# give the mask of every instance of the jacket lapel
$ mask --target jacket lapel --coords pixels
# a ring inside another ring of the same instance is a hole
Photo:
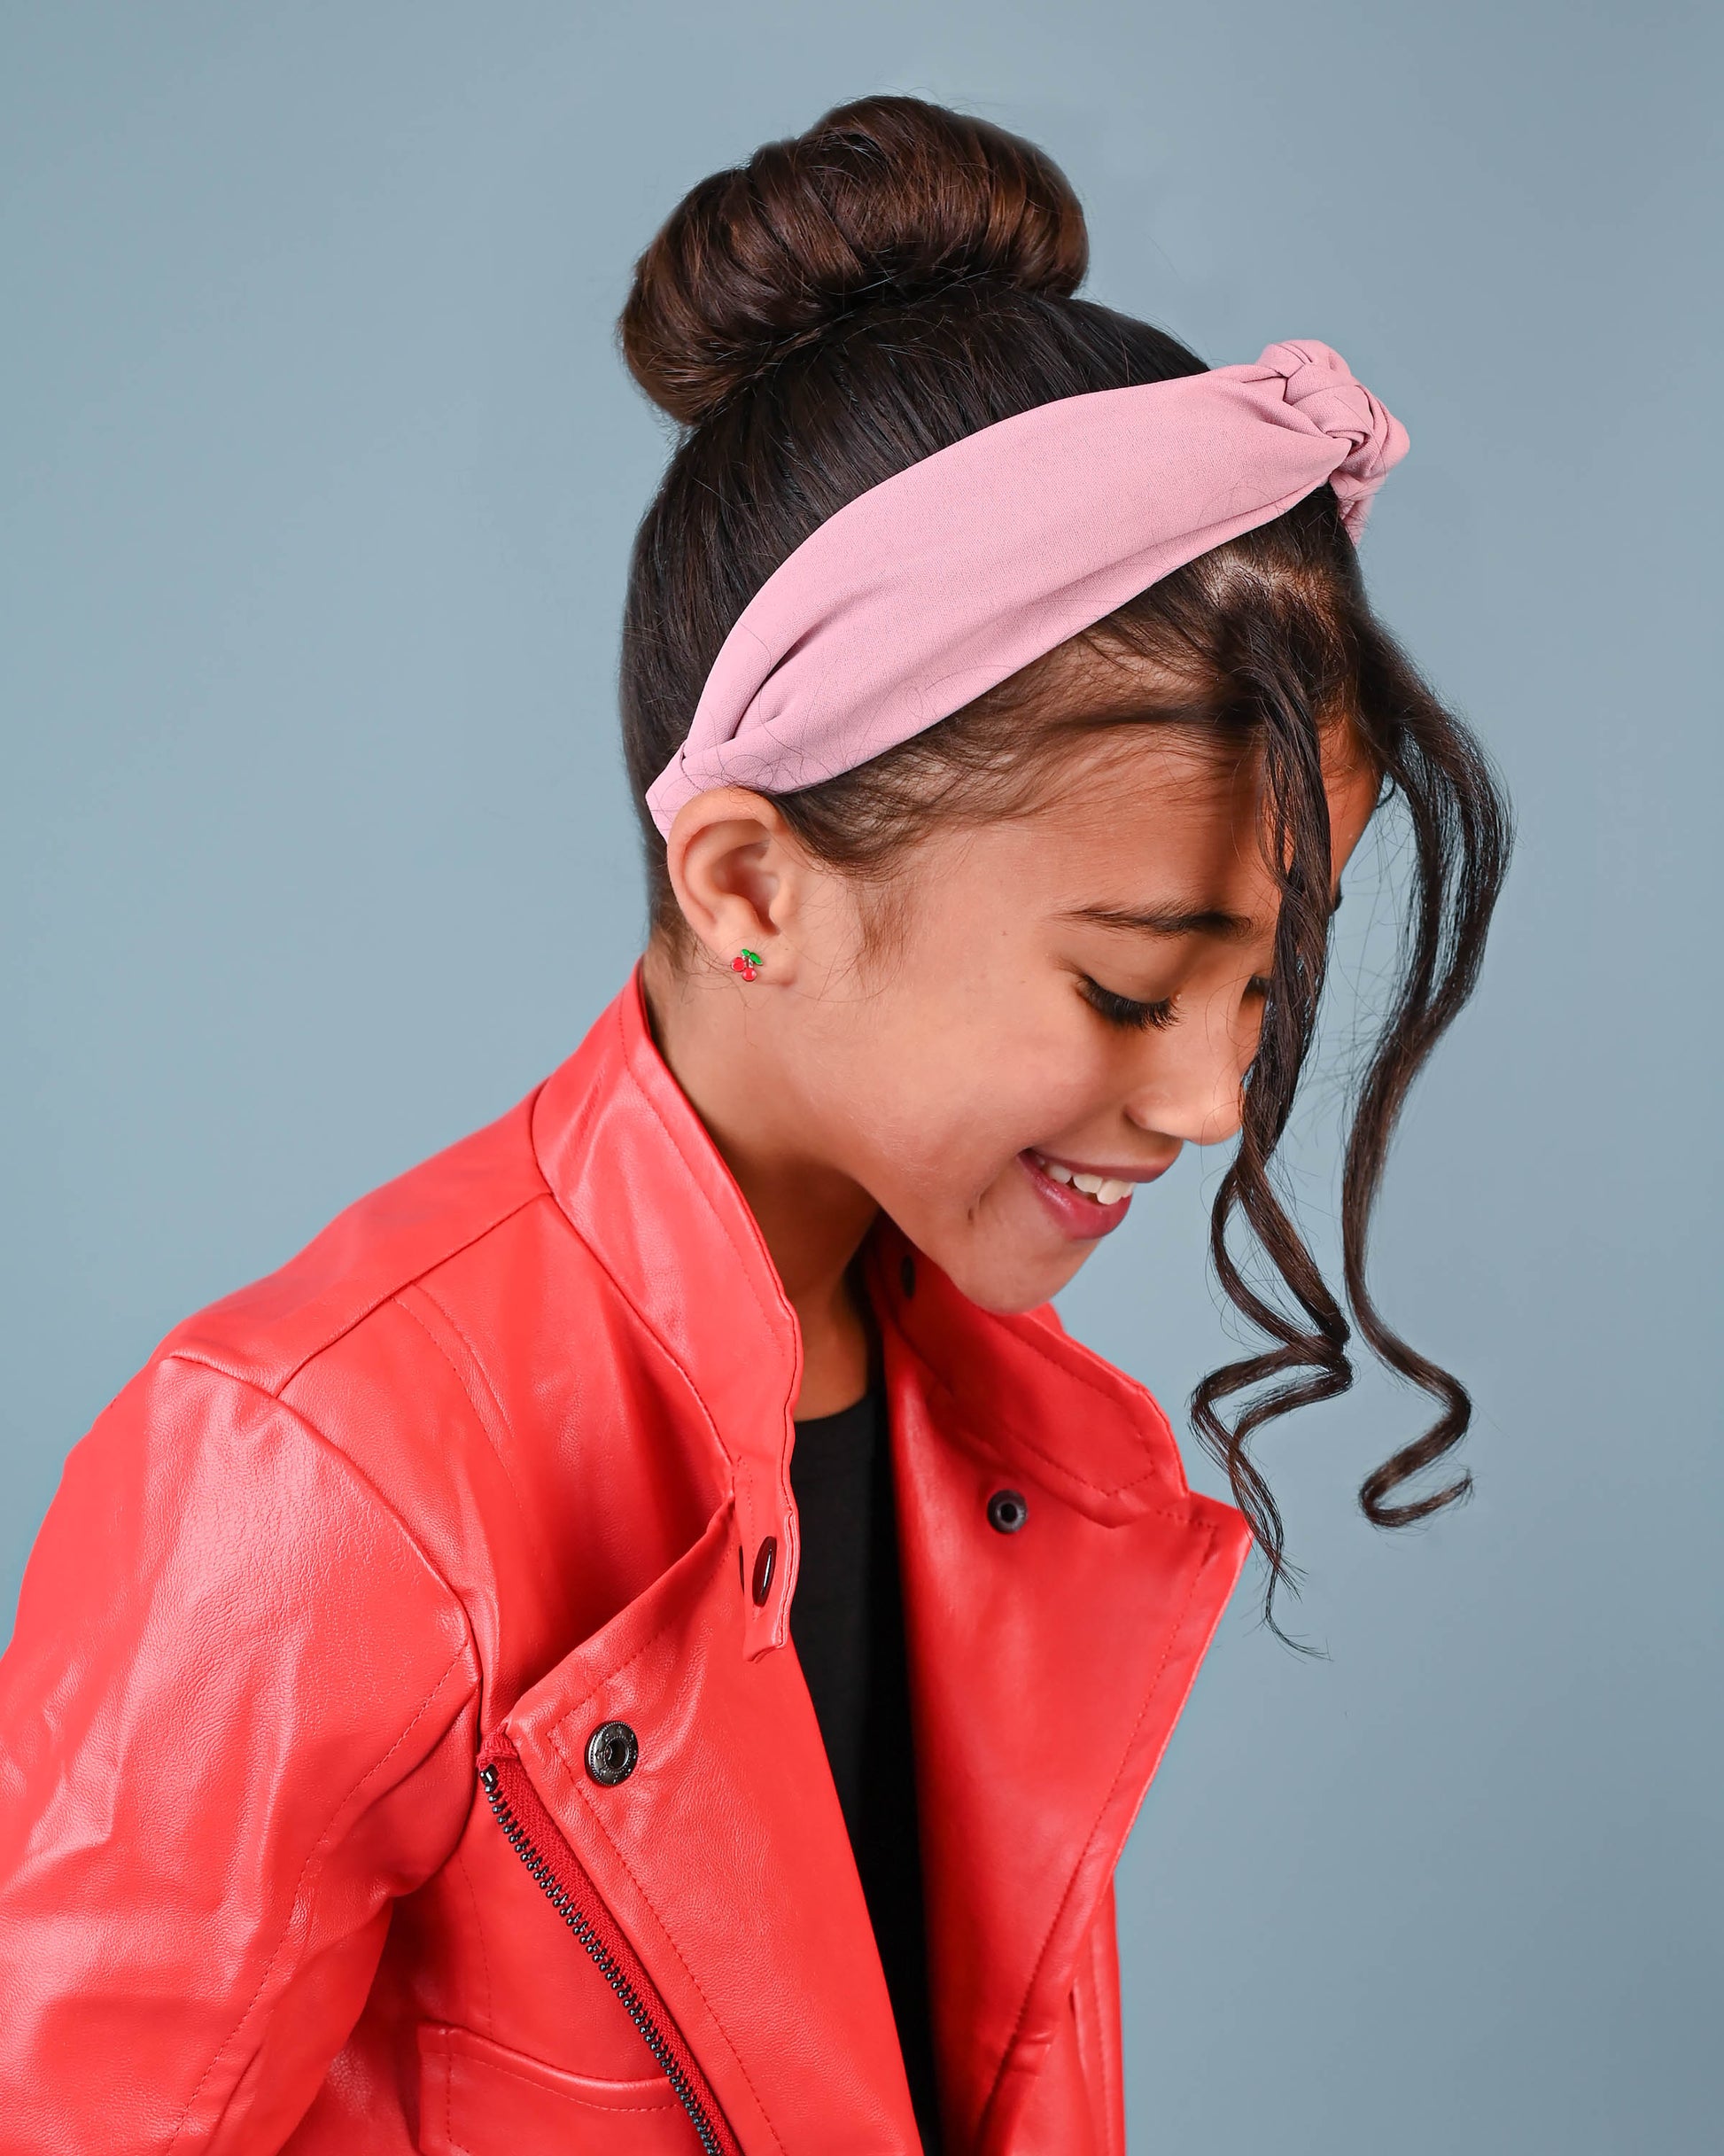
[[[985,1317],[884,1223],[875,1235],[870,1275],[886,1350],[915,1740],[936,2040],[948,2131],[957,2146],[986,2156],[1010,2149],[1013,2122],[1059,2025],[1087,1931],[1250,1544],[1235,1510],[1189,1491],[1166,1419],[1147,1392],[1067,1336],[1049,1317]],[[1004,1490],[1022,1498],[1021,1524],[1006,1532],[990,1521],[990,1499]]]

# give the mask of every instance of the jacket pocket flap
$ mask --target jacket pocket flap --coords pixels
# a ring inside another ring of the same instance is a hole
[[[693,2138],[686,2113],[664,2074],[627,2081],[602,2080],[565,2071],[499,2045],[463,2028],[429,2024],[419,2030],[421,2074],[419,2147],[423,2156],[545,2156],[602,2148],[612,2156],[687,2156]]]

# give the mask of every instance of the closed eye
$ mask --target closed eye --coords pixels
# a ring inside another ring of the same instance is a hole
[[[1174,1000],[1170,998],[1148,1003],[1115,993],[1084,975],[1080,977],[1080,993],[1108,1024],[1122,1030],[1145,1031],[1163,1029],[1175,1022]]]

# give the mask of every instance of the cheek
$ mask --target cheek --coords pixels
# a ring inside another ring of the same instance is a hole
[[[843,1073],[835,1073],[845,1127],[839,1140],[858,1180],[884,1203],[913,1187],[918,1206],[967,1210],[1008,1169],[1019,1152],[1095,1115],[1119,1090],[1109,1048],[1060,984],[1033,1009],[1027,997],[986,1010],[968,998],[935,1024],[923,1010],[908,1024],[898,1013],[858,1039]]]
[[[1000,891],[1025,882],[1025,864],[1004,863],[960,855],[936,899],[918,907],[906,941],[874,977],[866,966],[841,997],[819,1000],[820,1055],[805,1089],[834,1156],[882,1203],[968,1212],[1021,1150],[1095,1117],[1120,1096],[1121,1049],[1080,999],[1072,976],[1052,963],[1045,945],[1024,926],[1025,909],[1003,905]]]

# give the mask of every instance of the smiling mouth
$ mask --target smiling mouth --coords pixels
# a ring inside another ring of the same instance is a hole
[[[1077,1168],[1029,1148],[1026,1155],[1040,1171],[1056,1183],[1088,1196],[1099,1206],[1110,1206],[1130,1196],[1139,1184],[1153,1181],[1165,1172],[1165,1167],[1146,1169],[1123,1178]]]
[[[1132,1195],[1139,1183],[1155,1179],[1165,1169],[1158,1168],[1138,1171],[1129,1178],[1083,1168],[1052,1157],[1030,1148],[1018,1156],[1041,1200],[1066,1235],[1079,1241],[1090,1241],[1107,1234],[1125,1219]]]

